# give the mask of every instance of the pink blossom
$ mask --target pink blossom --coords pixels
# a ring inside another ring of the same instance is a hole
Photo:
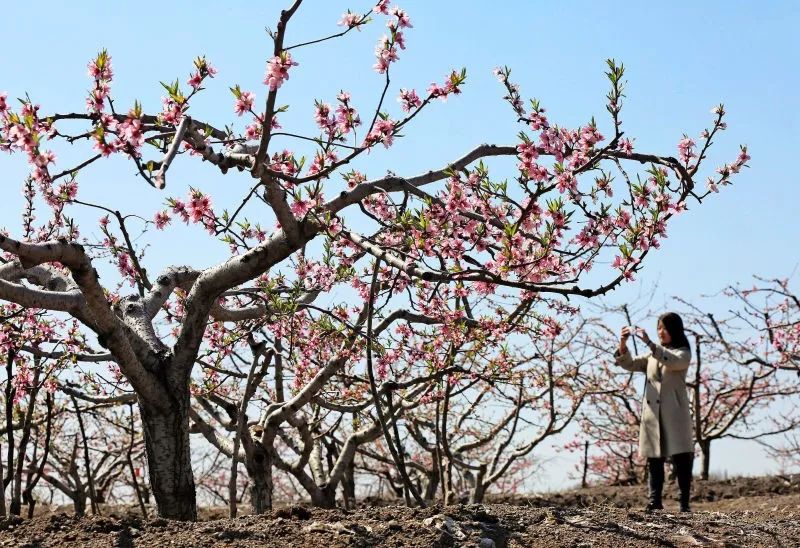
[[[40,108],[40,105],[36,104],[35,105],[28,101],[23,103],[20,113],[24,117],[29,117],[38,118],[38,112]]]
[[[58,188],[56,193],[62,201],[72,201],[76,198],[78,190],[77,180],[73,179],[69,181],[61,184]]]
[[[102,156],[107,157],[118,151],[115,143],[108,143],[101,139],[97,139],[92,148],[100,152]]]
[[[349,28],[357,27],[359,23],[360,17],[358,14],[349,11],[345,13],[337,24],[339,26],[346,26]]]
[[[245,127],[245,137],[249,140],[253,140],[257,139],[261,136],[262,132],[262,125],[263,125],[261,121],[257,120]]]
[[[211,202],[210,198],[199,191],[193,191],[189,202],[187,205],[187,210],[193,222],[198,222],[209,216],[213,218],[213,213],[211,207]]]
[[[413,109],[421,107],[422,102],[414,89],[409,90],[401,89],[398,99],[398,102],[400,102],[402,110],[405,112],[409,112]]]
[[[23,149],[27,149],[32,148],[34,142],[32,136],[25,126],[21,124],[16,124],[11,126],[7,133],[7,137],[13,146]]]
[[[8,109],[7,102],[7,93],[5,92],[0,92],[0,115],[4,115]]]
[[[327,166],[334,164],[338,159],[336,152],[332,150],[330,150],[324,154],[319,150],[315,155],[314,160],[308,172],[309,175],[314,175],[322,171]]]
[[[188,224],[190,217],[186,207],[185,203],[179,199],[174,199],[176,200],[172,200],[172,212],[180,216],[184,222]]]
[[[199,71],[195,71],[187,81],[187,84],[191,87],[196,90],[200,88],[203,78]]]
[[[252,92],[246,91],[240,93],[239,97],[235,100],[234,111],[237,115],[241,116],[251,110],[255,99],[255,95]]]
[[[336,113],[336,119],[337,129],[343,134],[349,133],[352,129],[361,125],[361,119],[355,108],[350,106],[345,103],[337,106]]]
[[[397,30],[394,34],[394,39],[395,43],[400,49],[405,50],[406,48],[405,40],[404,35],[402,31]]]
[[[413,28],[408,15],[405,11],[396,6],[394,6],[389,13],[397,18],[397,24],[399,28]]]
[[[580,138],[579,143],[581,147],[586,148],[591,148],[595,144],[605,139],[594,126],[584,126],[580,131]]]
[[[631,140],[623,138],[618,141],[618,147],[621,152],[628,156],[631,156],[633,152],[633,144]]]
[[[32,373],[28,367],[23,366],[19,368],[13,380],[12,384],[14,385],[15,391],[13,403],[17,404],[26,396],[28,392],[33,386],[33,377]]]
[[[268,85],[270,92],[276,91],[285,81],[289,79],[289,69],[293,66],[297,66],[299,63],[293,61],[290,52],[284,51],[279,55],[274,57],[268,61],[267,70],[263,84]]]
[[[305,216],[312,207],[312,204],[309,200],[299,199],[295,200],[291,206],[291,210],[296,218],[301,219]]]
[[[272,170],[288,175],[292,176],[297,173],[297,166],[292,152],[288,150],[285,150],[279,153],[275,153],[272,158],[269,168]]]
[[[199,90],[203,80],[207,77],[213,78],[218,73],[217,69],[210,64],[204,57],[199,57],[193,62],[197,70],[193,73],[187,83],[190,86],[196,91]]]
[[[33,162],[37,167],[45,168],[48,164],[55,163],[56,159],[56,155],[51,151],[41,151],[38,155],[34,157]]]
[[[136,277],[136,272],[131,262],[130,257],[127,253],[120,253],[117,258],[117,264],[119,272],[125,277],[131,279],[131,285],[133,285]]]
[[[140,148],[144,142],[144,135],[142,131],[142,123],[140,119],[128,117],[117,127],[118,134],[121,140],[126,142],[135,149]]]
[[[377,60],[373,68],[380,74],[384,74],[388,69],[390,64],[398,59],[397,51],[389,37],[384,35],[379,41],[375,49],[375,53]]]
[[[373,129],[367,136],[365,140],[365,146],[371,146],[379,142],[383,143],[385,148],[389,148],[393,142],[394,133],[396,122],[389,118],[377,120]]]
[[[681,213],[686,210],[686,205],[685,201],[681,201],[669,206],[669,212],[676,215]]]
[[[155,214],[154,221],[157,229],[161,230],[162,229],[171,222],[171,218],[168,211],[164,210],[165,211],[160,211]]]
[[[314,115],[315,121],[318,127],[330,135],[334,135],[336,124],[336,119],[331,113],[330,105],[326,103],[315,102],[315,113]]]
[[[163,104],[160,116],[165,123],[176,126],[178,126],[183,115],[183,106],[179,104],[169,97],[165,97],[161,100]]]
[[[565,171],[556,177],[556,186],[560,193],[569,192],[571,193],[577,190],[577,180],[573,174],[569,171]]]
[[[96,80],[111,81],[113,78],[113,71],[111,63],[111,57],[104,49],[97,57],[97,58],[89,62],[87,66],[88,70],[88,75],[92,78]]]
[[[432,98],[438,97],[444,102],[450,94],[461,94],[460,86],[464,80],[464,72],[460,76],[456,71],[452,71],[450,75],[447,78],[443,86],[441,86],[435,82],[431,83],[427,90],[427,91]]]
[[[537,112],[531,113],[530,118],[529,125],[532,130],[536,131],[550,127],[548,121],[545,115],[543,115],[544,109],[541,109]]]
[[[378,0],[372,11],[376,13],[388,15],[389,11],[390,0]]]
[[[696,155],[693,150],[695,143],[690,137],[685,137],[679,141],[678,145],[679,155],[681,160],[684,164],[688,164],[691,158],[695,157]]]
[[[632,215],[626,210],[620,209],[617,217],[613,224],[619,228],[626,229],[630,226]]]
[[[432,82],[427,89],[427,92],[433,97],[438,97],[442,95],[446,95],[445,89],[440,86],[436,82]]]
[[[355,170],[353,170],[343,176],[347,184],[348,188],[352,190],[354,188],[359,184],[367,180],[365,175]]]
[[[335,117],[336,129],[343,134],[347,134],[353,129],[361,125],[361,119],[356,109],[350,105],[350,101],[351,97],[349,93],[342,91],[337,96],[338,105],[335,112]]]

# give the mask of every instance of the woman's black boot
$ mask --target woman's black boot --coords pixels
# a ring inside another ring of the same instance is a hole
[[[665,459],[661,458],[648,458],[648,473],[649,501],[644,511],[649,512],[663,509],[662,499],[662,495],[664,480],[664,463]]]
[[[693,461],[694,457],[693,453],[683,453],[672,456],[675,464],[677,480],[680,494],[680,512],[691,512],[690,503],[692,476]]]

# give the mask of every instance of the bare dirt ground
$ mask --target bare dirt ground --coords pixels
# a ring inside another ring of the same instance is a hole
[[[591,546],[620,548],[634,546],[800,546],[800,476],[761,478],[742,478],[726,481],[696,482],[692,514],[677,514],[673,491],[668,493],[665,511],[647,514],[640,510],[644,502],[645,487],[598,487],[539,497],[492,502],[484,505],[458,505],[414,510],[400,506],[365,507],[353,511],[309,509],[301,506],[285,507],[265,516],[245,516],[235,519],[213,519],[190,524],[157,519],[145,520],[124,510],[80,519],[64,513],[43,514],[31,520],[9,519],[0,521],[0,546],[76,546],[99,547],[163,546],[255,546],[336,548],[348,546],[424,547],[447,546],[512,547]]]

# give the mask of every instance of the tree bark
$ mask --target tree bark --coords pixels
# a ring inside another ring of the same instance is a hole
[[[3,505],[5,509],[5,491],[13,477],[14,461],[14,436],[13,413],[13,401],[15,391],[13,381],[13,365],[16,354],[13,350],[8,350],[6,358],[6,371],[7,379],[5,389],[5,403],[6,429],[8,436],[8,450],[6,464],[8,472],[3,479],[2,488]]]
[[[486,487],[485,478],[487,470],[487,465],[481,462],[477,476],[475,480],[475,485],[472,493],[470,502],[474,504],[481,504],[484,500]]]
[[[31,435],[32,423],[39,387],[39,381],[41,370],[38,364],[34,371],[33,387],[31,388],[28,399],[28,405],[22,427],[22,433],[17,452],[16,470],[14,473],[12,484],[12,493],[9,510],[12,515],[21,516],[22,492],[22,481],[23,469],[25,462],[25,456]]]
[[[710,464],[710,454],[711,440],[706,439],[699,443],[701,449],[702,457],[701,480],[709,480]]]
[[[158,515],[164,518],[185,521],[193,521],[197,518],[196,495],[191,463],[189,436],[189,393],[187,389],[173,389],[171,393],[172,399],[168,409],[154,408],[142,398],[138,399],[143,428],[150,484],[156,503]]]
[[[99,504],[97,498],[97,494],[95,490],[93,472],[91,465],[88,445],[88,441],[79,405],[75,396],[71,397],[75,409],[83,444],[85,469],[87,477],[91,507],[93,515],[99,514]]]
[[[42,459],[41,459],[35,472],[29,473],[28,481],[23,496],[23,500],[28,506],[28,520],[33,518],[36,501],[32,493],[42,476],[50,454],[51,441],[52,435],[53,401],[53,395],[47,392],[46,397],[47,414],[46,421],[46,431]]]
[[[86,491],[81,488],[77,488],[75,492],[75,496],[73,498],[73,505],[76,517],[81,517],[85,516],[87,495]]]
[[[133,409],[133,405],[129,403],[130,421],[130,443],[126,455],[127,462],[131,476],[131,482],[139,504],[140,509],[144,518],[147,519],[147,511],[139,484],[136,473],[133,461],[133,450],[135,439],[135,422]]]
[[[434,501],[439,485],[439,469],[434,461],[431,471],[426,472],[427,479],[426,488],[424,494],[424,499],[430,502]]]
[[[325,488],[315,490],[310,492],[312,506],[316,508],[328,509],[332,509],[336,507],[335,491]]]
[[[582,478],[581,487],[585,489],[588,485],[587,481],[588,465],[588,456],[589,442],[585,440],[584,449],[584,454],[583,471]]]
[[[272,473],[273,461],[270,448],[266,448],[259,441],[253,440],[252,456],[248,455],[246,466],[250,480],[251,503],[254,514],[264,514],[272,509],[273,485],[273,478]]]
[[[355,509],[356,507],[355,470],[355,463],[352,459],[347,466],[342,483],[344,504],[345,509]]]

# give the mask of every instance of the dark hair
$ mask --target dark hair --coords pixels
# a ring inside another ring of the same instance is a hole
[[[669,344],[665,345],[670,348],[690,348],[690,344],[685,334],[683,322],[681,318],[677,313],[671,312],[667,312],[659,317],[659,322],[663,323],[664,327],[669,334],[671,339]]]

